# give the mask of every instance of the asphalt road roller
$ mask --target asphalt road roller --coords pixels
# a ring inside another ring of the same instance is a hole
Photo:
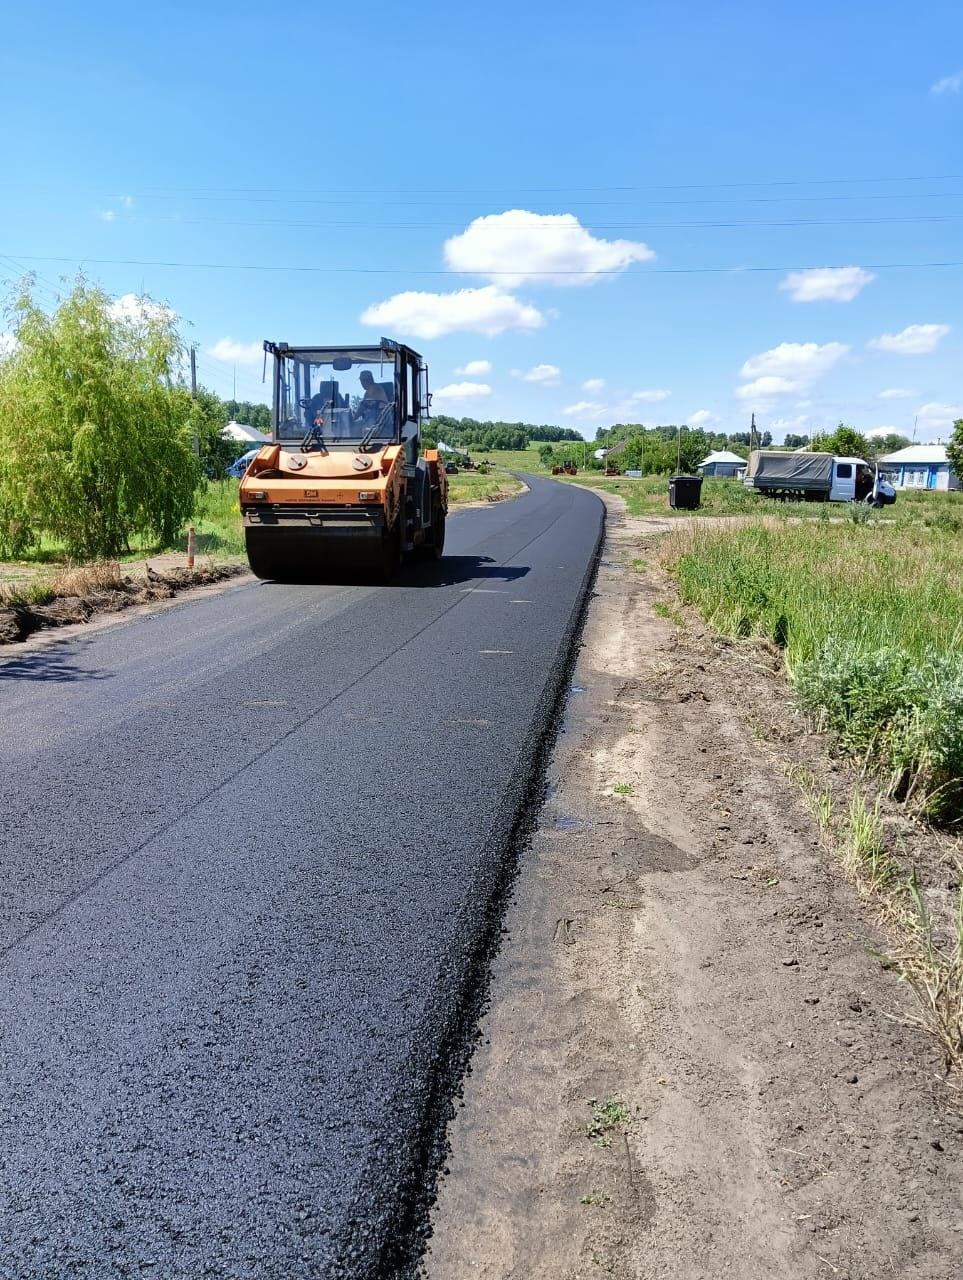
[[[273,363],[272,440],[258,451],[240,481],[239,499],[250,569],[260,578],[273,579],[364,574],[388,581],[407,555],[441,558],[444,549],[448,496],[448,481],[437,450],[422,448],[422,423],[430,406],[426,364],[420,355],[403,344],[382,337],[378,346],[316,347],[266,341],[263,348]]]

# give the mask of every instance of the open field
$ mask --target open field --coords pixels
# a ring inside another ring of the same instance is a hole
[[[749,516],[816,519],[853,519],[854,507],[850,504],[776,502],[755,493],[736,480],[705,478],[702,488],[702,505],[697,513],[673,510],[668,504],[668,476],[650,475],[638,478],[623,476],[606,478],[598,472],[584,472],[566,482],[580,484],[623,499],[629,514],[639,516]],[[889,522],[931,524],[949,531],[963,532],[963,492],[901,491],[894,505],[872,515],[873,519]]]

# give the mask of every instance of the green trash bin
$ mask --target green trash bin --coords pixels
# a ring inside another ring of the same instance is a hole
[[[669,485],[669,504],[672,509],[695,510],[701,506],[701,498],[702,476],[678,475],[670,478]]]

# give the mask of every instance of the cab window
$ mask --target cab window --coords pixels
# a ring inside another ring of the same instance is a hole
[[[409,420],[417,420],[419,400],[419,375],[416,363],[409,357],[406,361],[405,372],[406,415]]]
[[[852,464],[848,463],[837,464],[836,471],[836,475],[838,479],[848,479],[852,478],[853,471]]]

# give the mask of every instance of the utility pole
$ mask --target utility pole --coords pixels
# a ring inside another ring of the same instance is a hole
[[[196,345],[192,343],[190,349],[191,397],[195,402],[197,398]],[[195,457],[200,456],[200,443],[198,434],[195,426],[192,436],[192,451]]]
[[[756,433],[755,415],[752,412],[751,418],[749,447],[751,452],[753,448],[753,440]]]
[[[681,474],[681,451],[682,427],[681,423],[677,429],[677,474]]]

